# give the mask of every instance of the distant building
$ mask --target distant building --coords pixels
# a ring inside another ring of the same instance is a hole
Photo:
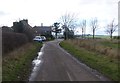
[[[33,29],[35,37],[37,35],[43,35],[47,37],[52,35],[52,27],[50,26],[43,26],[43,24],[40,25],[42,26],[34,26]]]

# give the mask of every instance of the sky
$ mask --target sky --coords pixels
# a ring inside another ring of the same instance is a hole
[[[89,23],[90,19],[97,17],[99,24],[99,30],[95,32],[98,34],[105,34],[104,31],[104,27],[108,24],[114,19],[115,19],[115,22],[118,23],[118,4],[119,0],[0,0],[0,26],[12,26],[13,24],[13,22],[18,21],[24,19],[28,19],[29,24],[32,26],[40,26],[42,22],[43,24],[43,25],[47,26],[51,25],[55,22],[59,20],[61,16],[65,14],[66,12],[71,13],[73,13],[77,15],[77,17],[80,21],[84,19],[86,19],[87,23],[88,30],[87,28],[86,33],[91,33],[91,28],[90,30]],[[80,34],[81,30],[82,29],[77,29]],[[117,33],[118,32],[114,33],[117,34]]]

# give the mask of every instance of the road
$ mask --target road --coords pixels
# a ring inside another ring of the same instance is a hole
[[[42,61],[41,65],[39,65],[37,70],[33,72],[34,74],[35,75],[31,76],[30,81],[109,81],[109,79],[102,75],[98,72],[88,67],[84,64],[79,61],[63,49],[59,46],[59,42],[62,40],[55,40],[53,41],[46,42],[45,41],[44,46],[42,49]]]

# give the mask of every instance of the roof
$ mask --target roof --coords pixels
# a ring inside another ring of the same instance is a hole
[[[34,26],[33,29],[38,29],[42,31],[51,31],[52,30],[51,26]]]

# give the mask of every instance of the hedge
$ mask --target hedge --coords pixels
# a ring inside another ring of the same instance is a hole
[[[28,41],[28,39],[26,35],[25,34],[10,32],[3,32],[2,35],[2,49],[3,53],[2,51],[3,55],[4,55],[4,54],[9,52],[19,47],[24,44],[26,44]]]

